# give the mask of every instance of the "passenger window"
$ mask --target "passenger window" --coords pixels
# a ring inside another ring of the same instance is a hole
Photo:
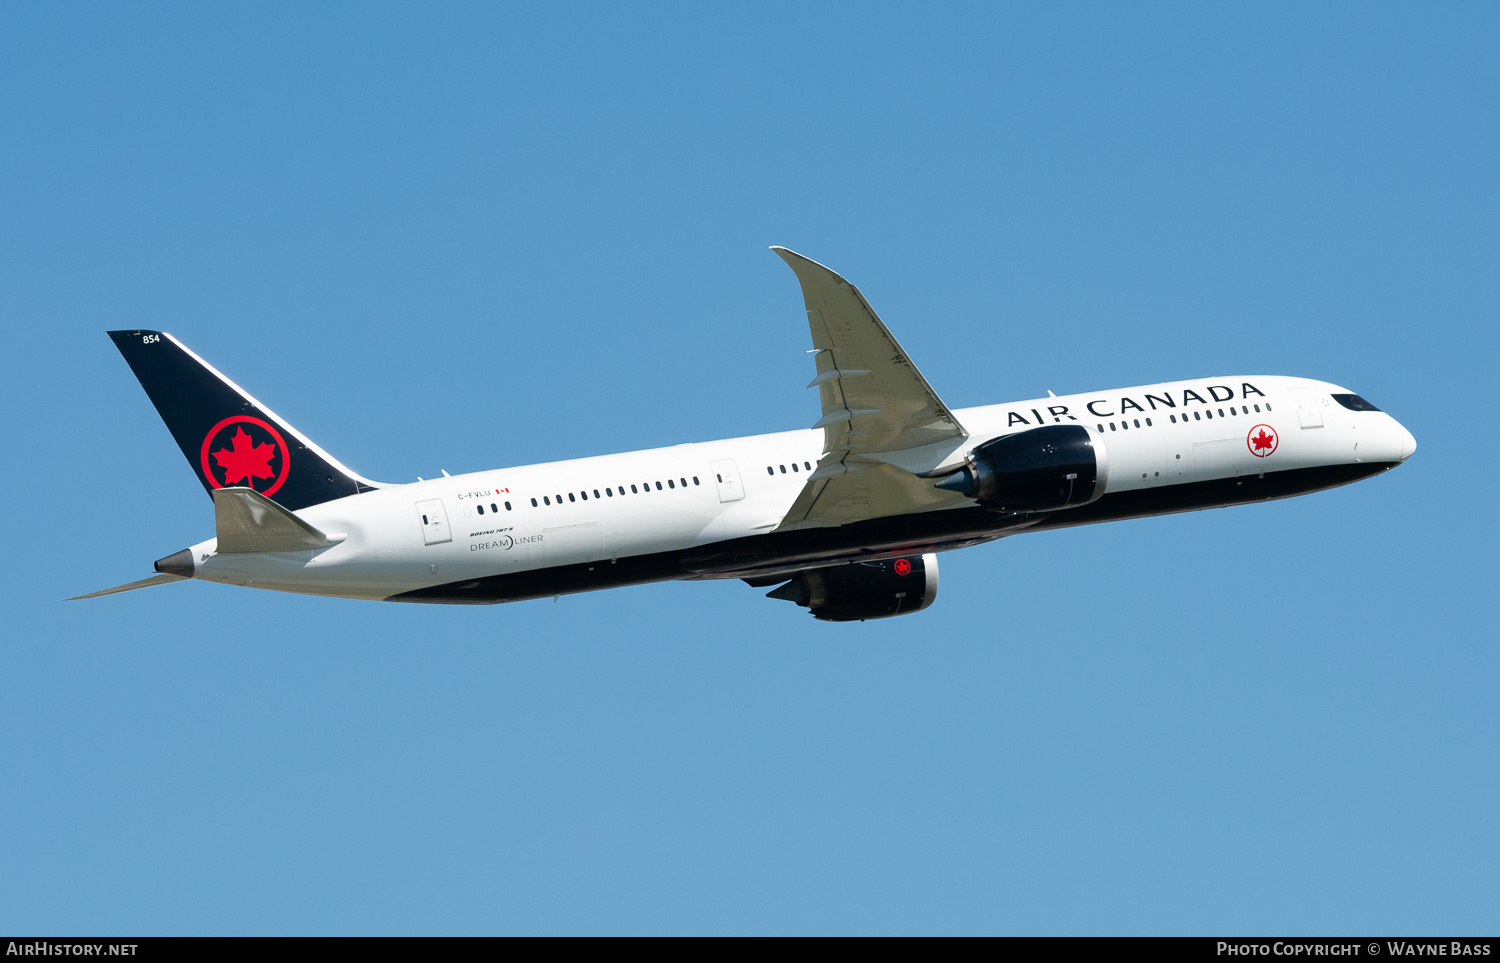
[[[693,476],[693,484],[696,486],[700,485],[700,482],[698,476]]]
[[[422,517],[423,523],[425,525],[429,524],[428,516],[425,513]]]
[[[687,488],[687,482],[685,478],[678,478],[682,488]]]
[[[716,473],[717,482],[721,483],[723,482],[722,473]]]
[[[476,507],[478,514],[482,516],[485,512],[484,506],[481,504],[477,504]]]
[[[580,494],[582,499],[585,501],[588,500],[588,492],[583,490]]]
[[[1141,427],[1140,421],[1137,419],[1133,420],[1134,427],[1139,428]]]
[[[673,480],[667,479],[667,484],[669,488],[675,489],[676,486]]]
[[[662,483],[658,480],[655,484],[656,488],[658,491],[662,490]]]
[[[1259,404],[1255,404],[1254,407],[1255,412],[1258,413],[1260,412],[1260,408]]]
[[[809,471],[811,471],[812,467],[810,463],[805,461],[804,464],[804,468]]]
[[[1149,418],[1150,417],[1146,418],[1146,424],[1148,427],[1153,426],[1151,419]]]
[[[531,503],[532,507],[538,507],[538,504],[536,499],[535,498],[531,498]]]
[[[572,492],[568,493],[568,498],[570,502],[577,502]]]
[[[510,502],[508,501],[504,503],[507,511],[513,510]]]
[[[498,513],[498,509],[493,502],[490,507],[492,513]]]
[[[1177,421],[1175,414],[1169,415],[1170,422],[1175,424]]]
[[[1205,412],[1205,414],[1208,420],[1213,420],[1213,412],[1210,410]]]
[[[1218,413],[1221,418],[1225,417],[1222,409],[1219,409]]]
[[[773,466],[767,466],[768,475],[774,476],[775,472]]]
[[[1193,414],[1194,420],[1201,420],[1201,416],[1200,412],[1195,411]]]
[[[595,499],[597,499],[600,497],[599,492],[598,490],[593,490],[593,494]]]
[[[1102,423],[1097,425],[1097,430],[1101,433],[1105,430],[1104,426]]]
[[[543,496],[543,500],[544,504],[550,506],[551,504],[550,498],[547,496]]]
[[[783,464],[779,466],[780,468],[780,472],[783,474],[787,473],[786,466]]]
[[[556,501],[559,506],[562,502],[562,496],[559,494],[554,496]]]
[[[794,461],[792,464],[792,470],[794,473],[799,471],[799,467]]]
[[[1116,426],[1114,422],[1110,422],[1109,424],[1109,428],[1112,432],[1116,430]]]
[[[613,491],[611,487],[608,487],[604,490],[606,497],[613,497]]]
[[[1266,403],[1265,408],[1267,412],[1270,412],[1272,409],[1271,405],[1268,403]]]
[[[636,484],[635,486],[633,483],[630,487],[631,487],[631,492],[634,493],[638,493]]]

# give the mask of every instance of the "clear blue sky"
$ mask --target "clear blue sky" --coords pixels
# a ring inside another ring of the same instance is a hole
[[[6,5],[0,15],[0,392],[8,422],[0,695],[0,930],[57,933],[1480,933],[1500,930],[1500,657],[1495,602],[1500,14],[1494,4],[756,5]],[[212,534],[211,506],[104,330],[140,326],[170,330],[359,472],[388,481],[805,426],[818,417],[799,292],[768,244],[787,244],[856,281],[952,406],[1224,373],[1293,373],[1345,384],[1396,415],[1420,441],[1409,465],[1353,487],[1284,502],[1016,538],[943,557],[941,598],[926,613],[884,622],[828,626],[739,582],[677,583],[496,607],[426,607],[311,599],[194,583],[85,602],[58,600],[149,574],[150,561]]]

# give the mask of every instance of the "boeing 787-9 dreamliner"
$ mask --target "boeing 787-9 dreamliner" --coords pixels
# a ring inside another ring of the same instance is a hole
[[[938,583],[937,554],[1015,534],[1282,498],[1345,485],[1392,469],[1414,454],[1413,434],[1346,387],[1304,378],[1253,374],[1194,379],[953,410],[945,405],[856,287],[823,265],[777,246],[802,286],[821,412],[811,428],[391,484],[358,476],[167,333],[143,330],[109,332],[215,504],[213,537],[157,561],[151,578],[79,597],[88,598],[189,579],[306,594],[384,601],[477,604],[515,601],[667,580],[741,579],[828,621],[867,620],[917,612],[934,602]]]

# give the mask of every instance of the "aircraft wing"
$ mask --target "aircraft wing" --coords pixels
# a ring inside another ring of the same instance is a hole
[[[964,497],[937,489],[916,474],[934,469],[961,447],[968,435],[855,286],[829,268],[780,246],[771,248],[793,269],[801,285],[814,347],[817,372],[809,387],[818,387],[823,416],[813,427],[824,428],[824,455],[778,530],[840,524],[879,516],[910,513],[959,504]]]

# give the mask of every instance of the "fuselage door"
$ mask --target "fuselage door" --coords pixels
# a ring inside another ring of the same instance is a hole
[[[419,514],[423,532],[424,544],[429,545],[451,542],[451,534],[443,504],[440,499],[430,499],[417,502],[415,506]]]
[[[1323,420],[1317,399],[1311,389],[1304,387],[1293,387],[1288,389],[1289,393],[1297,407],[1300,427],[1304,429],[1323,426]]]
[[[720,501],[725,503],[741,500],[744,494],[735,463],[732,459],[724,459],[710,462],[710,471],[714,472]]]

